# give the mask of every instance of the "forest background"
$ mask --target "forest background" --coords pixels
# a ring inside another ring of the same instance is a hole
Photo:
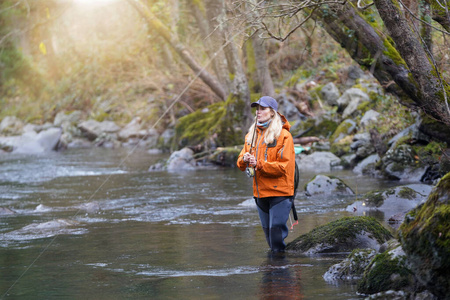
[[[354,64],[371,73],[386,91],[396,96],[395,101],[378,103],[384,107],[385,130],[393,129],[397,132],[409,125],[409,120],[402,121],[402,111],[417,112],[421,115],[421,130],[438,141],[449,142],[450,111],[449,106],[449,44],[448,39],[450,19],[447,2],[377,0],[373,1],[283,1],[141,0],[7,0],[0,3],[0,108],[0,118],[15,116],[27,122],[42,124],[52,122],[58,112],[82,111],[85,117],[99,121],[111,120],[123,126],[137,116],[147,127],[154,126],[160,133],[167,128],[176,128],[176,147],[212,143],[219,146],[240,144],[252,118],[248,103],[264,95],[278,96],[287,93],[303,115],[313,114],[323,107],[314,95],[326,82],[345,82],[345,67]],[[302,82],[304,89],[294,89]]]

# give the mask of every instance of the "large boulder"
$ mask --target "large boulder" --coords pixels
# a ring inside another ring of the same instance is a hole
[[[61,135],[61,129],[53,127],[42,131],[38,133],[34,131],[26,131],[23,135],[19,136],[15,136],[0,138],[0,144],[2,149],[7,149],[8,152],[27,154],[37,154],[47,152],[55,149],[60,139]]]
[[[355,153],[359,158],[365,158],[375,152],[375,149],[371,141],[370,133],[366,132],[361,133],[357,134],[353,137],[353,141],[350,147]]]
[[[382,291],[395,290],[407,290],[414,286],[415,279],[412,271],[407,267],[406,260],[406,256],[401,246],[397,245],[394,249],[386,251],[375,256],[364,272],[363,277],[358,284],[358,293],[365,294],[374,294]]]
[[[340,158],[330,152],[322,151],[317,151],[308,155],[300,154],[297,158],[297,162],[300,170],[318,173],[321,172],[329,172],[335,166],[340,165]]]
[[[2,133],[8,135],[19,135],[22,133],[24,125],[22,121],[16,117],[14,116],[7,116],[1,121],[0,126],[0,133]]]
[[[166,165],[168,171],[194,170],[195,168],[195,161],[193,157],[194,153],[194,151],[188,148],[184,148],[180,150],[173,152],[169,158]]]
[[[347,90],[346,90],[341,97],[337,100],[339,107],[339,109],[344,112],[342,112],[342,116],[344,119],[350,116],[357,110],[358,106],[364,102],[369,102],[370,98],[366,93],[361,90],[357,88],[351,88]]]
[[[340,96],[340,94],[339,90],[334,83],[330,82],[323,86],[320,92],[322,98],[324,102],[328,105],[333,106],[337,106],[338,104],[337,100]]]
[[[305,187],[305,191],[306,195],[310,196],[317,195],[354,195],[353,190],[344,182],[340,179],[335,177],[331,177],[323,175],[316,175],[311,181],[307,183]]]
[[[408,257],[411,268],[420,282],[426,286],[430,291],[440,299],[447,299],[450,294],[450,173],[447,173],[439,182],[430,194],[426,202],[409,213],[406,217],[399,231],[399,238],[403,248]]]
[[[307,233],[297,238],[287,245],[286,249],[307,254],[311,254],[337,252],[349,252],[358,248],[369,248],[378,251],[383,243],[392,238],[392,234],[375,219],[370,217],[345,217],[340,219],[318,227]]]
[[[401,144],[388,150],[382,159],[383,167],[383,172],[387,178],[394,179],[402,181],[415,182],[420,182],[426,173],[429,167],[427,166],[416,166],[415,159],[415,153],[413,149],[410,145],[405,144]]]
[[[79,128],[88,139],[92,141],[96,140],[99,137],[109,134],[116,134],[120,129],[120,128],[117,124],[112,121],[106,121],[100,122],[93,120],[86,120],[88,121],[81,122],[78,126]]]
[[[387,221],[392,218],[392,222],[403,220],[403,218],[407,213],[418,205],[424,202],[431,190],[431,186],[423,184],[413,184],[377,191],[372,191],[364,195],[361,200],[349,205],[346,210],[357,215],[383,216],[386,222]]]
[[[361,279],[363,275],[365,269],[376,255],[376,251],[372,249],[354,249],[346,259],[341,262],[330,267],[323,277],[326,281],[345,280],[351,281],[357,279]]]

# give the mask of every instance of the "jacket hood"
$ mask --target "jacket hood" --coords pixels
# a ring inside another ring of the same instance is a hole
[[[291,126],[289,122],[286,118],[285,116],[278,112],[277,112],[281,118],[283,124],[283,128],[289,131],[290,131]]]

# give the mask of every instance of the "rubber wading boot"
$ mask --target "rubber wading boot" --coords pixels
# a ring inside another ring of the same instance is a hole
[[[271,247],[270,239],[269,228],[263,227],[262,228],[263,230],[266,238],[267,244],[268,242],[269,247]]]
[[[274,252],[284,252],[286,246],[283,239],[282,230],[279,228],[270,228],[270,245],[273,253]]]

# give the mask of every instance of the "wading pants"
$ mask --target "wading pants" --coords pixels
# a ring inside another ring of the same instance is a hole
[[[256,200],[262,227],[266,237],[267,242],[273,252],[283,252],[286,246],[284,240],[288,235],[288,227],[286,225],[292,205],[291,199],[289,197],[283,198],[278,197],[274,198],[261,198]]]

